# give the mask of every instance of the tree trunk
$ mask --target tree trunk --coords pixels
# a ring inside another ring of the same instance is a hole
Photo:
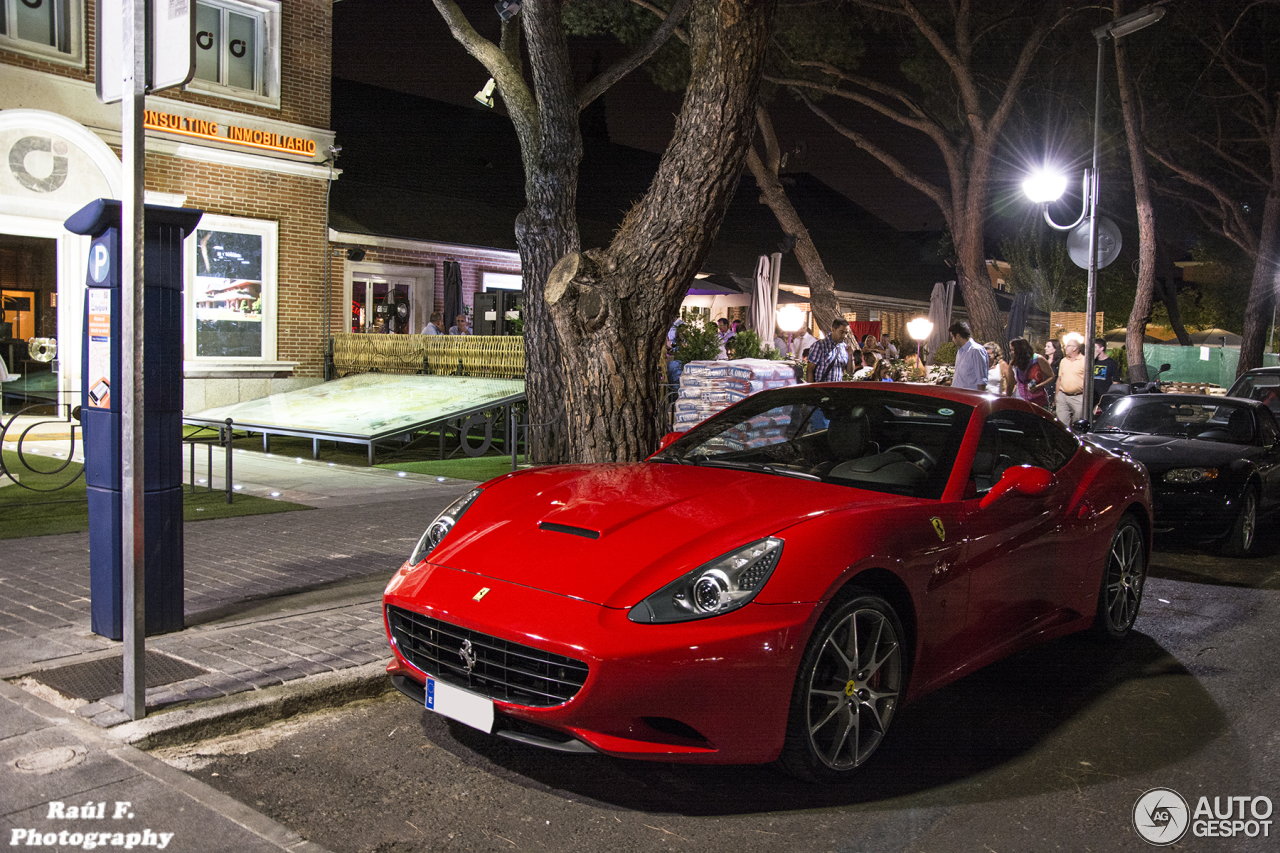
[[[963,195],[953,179],[954,197],[964,199],[964,208],[951,217],[951,229],[957,255],[956,273],[958,286],[964,298],[973,337],[979,342],[995,341],[1004,346],[1005,329],[994,294],[993,284],[987,270],[984,226],[994,143],[989,137],[975,142]]]
[[[657,446],[658,385],[665,332],[676,317],[687,287],[705,259],[737,184],[752,137],[760,76],[775,6],[774,0],[700,0],[691,14],[691,75],[672,141],[645,196],[630,210],[610,247],[568,254],[556,263],[547,281],[544,297],[561,342],[566,423],[572,437],[570,462],[630,461],[645,457]]]
[[[799,215],[790,202],[778,175],[780,164],[775,134],[768,113],[761,106],[757,115],[757,123],[765,144],[765,159],[761,158],[753,147],[748,153],[747,163],[760,191],[761,201],[769,207],[784,232],[796,239],[795,251],[797,260],[803,269],[810,291],[811,308],[818,327],[825,331],[830,330],[832,322],[840,313],[833,278],[826,270],[817,248]]]
[[[1164,304],[1169,317],[1170,325],[1175,334],[1180,346],[1191,346],[1190,337],[1181,319],[1179,306],[1177,300],[1177,287],[1175,281],[1170,279],[1157,279],[1156,286],[1156,295]]]
[[[1244,318],[1241,351],[1237,371],[1238,376],[1251,369],[1262,366],[1263,355],[1277,297],[1277,269],[1274,259],[1280,247],[1280,132],[1272,139],[1273,159],[1273,183],[1265,202],[1251,287]]]
[[[1139,260],[1138,281],[1133,304],[1127,326],[1126,349],[1129,382],[1144,382],[1149,379],[1143,348],[1146,326],[1151,314],[1155,286],[1156,224],[1145,147],[1138,110],[1138,99],[1128,70],[1123,40],[1115,39],[1114,46],[1117,78],[1135,193],[1136,214],[1139,232]],[[1113,12],[1117,19],[1123,15],[1123,0],[1113,0]]]

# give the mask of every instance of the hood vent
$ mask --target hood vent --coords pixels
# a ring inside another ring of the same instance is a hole
[[[601,532],[579,527],[543,521],[538,524],[539,529],[547,531],[559,532],[582,537],[594,540],[600,537]]]

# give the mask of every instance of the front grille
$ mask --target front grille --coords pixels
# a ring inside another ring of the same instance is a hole
[[[443,681],[489,698],[531,707],[546,707],[561,704],[572,698],[585,682],[589,668],[584,662],[467,629],[397,607],[388,605],[387,614],[391,635],[402,655],[418,669]],[[472,666],[468,669],[461,651],[466,643]]]

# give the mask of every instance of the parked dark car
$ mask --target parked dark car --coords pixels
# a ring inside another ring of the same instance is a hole
[[[1226,396],[1257,400],[1266,404],[1277,418],[1280,418],[1280,365],[1253,369],[1238,377],[1227,393]]]
[[[1199,539],[1220,539],[1224,554],[1243,557],[1253,549],[1258,519],[1280,505],[1280,428],[1268,407],[1259,401],[1190,394],[1133,395],[1120,400],[1097,419],[1086,439],[1094,444],[1129,457],[1146,468],[1152,484],[1156,531],[1189,535]]]

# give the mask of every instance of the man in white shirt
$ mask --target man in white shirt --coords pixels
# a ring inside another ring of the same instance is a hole
[[[443,334],[440,328],[442,321],[442,312],[436,311],[431,314],[428,322],[422,329],[421,334],[426,335],[439,335]]]
[[[468,327],[466,314],[459,314],[456,318],[456,324],[449,329],[449,335],[468,335],[472,334]]]
[[[957,321],[950,326],[948,330],[957,349],[952,387],[984,391],[988,380],[989,365],[988,355],[984,347],[973,341],[968,324],[962,321]]]

